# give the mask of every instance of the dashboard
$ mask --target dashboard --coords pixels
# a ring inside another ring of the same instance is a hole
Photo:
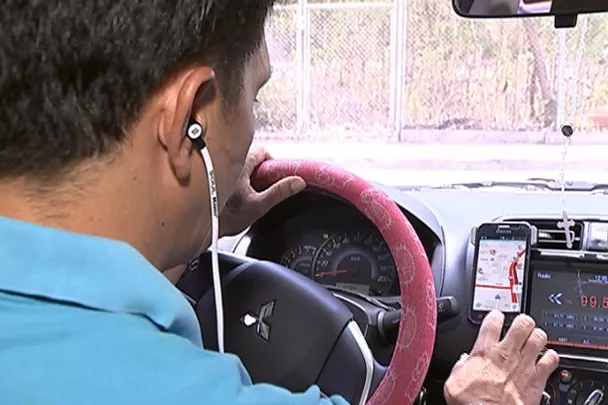
[[[387,245],[380,233],[371,222],[353,207],[347,203],[322,193],[308,193],[302,196],[290,200],[271,212],[256,224],[250,233],[251,244],[247,253],[249,256],[279,263],[323,285],[346,290],[373,297],[395,297],[400,295],[395,263]],[[430,256],[438,244],[438,240],[432,238],[429,232],[424,230],[421,224],[417,224],[424,239],[423,244]]]
[[[286,239],[289,243],[278,255],[279,263],[300,273],[318,283],[346,289],[372,296],[382,296],[395,295],[397,282],[395,263],[387,245],[377,230],[368,224],[355,218],[349,221],[337,211],[324,214],[330,216],[319,220],[318,214],[312,212],[299,216],[279,230],[279,235],[292,235],[292,229],[306,229],[304,225],[308,223],[308,229],[294,240]]]
[[[531,249],[529,268],[526,275],[525,311],[533,316],[538,324],[547,331],[551,345],[561,355],[560,368],[551,378],[546,391],[552,396],[551,404],[582,404],[592,395],[604,392],[608,379],[608,195],[570,192],[567,201],[569,215],[574,221],[572,232],[574,243],[571,249],[567,249],[564,231],[557,226],[562,210],[559,193],[523,190],[515,188],[410,190],[376,184],[390,195],[416,230],[431,262],[438,297],[454,296],[462,309],[459,314],[438,324],[434,353],[426,384],[430,403],[442,403],[441,395],[433,399],[431,392],[442,393],[442,385],[461,354],[470,351],[477,336],[480,325],[469,317],[469,309],[473,306],[474,248],[470,231],[486,221],[526,221],[538,228],[538,241]],[[276,207],[250,229],[247,234],[224,242],[226,248],[236,253],[278,262],[328,287],[348,290],[389,302],[398,298],[394,262],[377,230],[355,209],[346,202],[320,192],[305,192]]]

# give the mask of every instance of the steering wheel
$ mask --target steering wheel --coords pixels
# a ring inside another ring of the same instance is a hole
[[[278,264],[222,254],[220,260],[224,293],[225,339],[226,351],[239,355],[255,382],[267,382],[299,392],[316,383],[326,394],[340,394],[353,404],[392,405],[412,403],[417,399],[429,366],[434,344],[437,316],[436,297],[432,272],[423,246],[412,226],[394,202],[385,193],[359,177],[339,167],[309,161],[271,160],[262,164],[254,174],[252,181],[256,188],[262,189],[284,178],[296,175],[302,177],[310,187],[326,191],[349,202],[366,216],[378,229],[386,242],[395,261],[401,293],[400,323],[393,356],[387,369],[374,360],[360,328],[353,320],[353,313],[327,289],[307,278]],[[201,296],[195,308],[203,330],[204,344],[207,349],[217,349],[213,291],[208,289]]]

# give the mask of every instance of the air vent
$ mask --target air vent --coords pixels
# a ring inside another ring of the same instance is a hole
[[[520,221],[527,222],[537,228],[538,232],[538,239],[536,247],[542,249],[564,250],[568,250],[565,231],[557,226],[557,223],[561,220],[556,218],[557,219],[509,219],[509,221],[519,222]],[[583,222],[579,221],[575,221],[575,226],[570,230],[573,240],[573,246],[571,250],[581,250],[582,246]]]

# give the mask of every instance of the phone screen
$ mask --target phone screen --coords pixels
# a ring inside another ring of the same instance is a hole
[[[481,235],[479,240],[475,276],[475,280],[473,296],[473,311],[485,311],[497,310],[508,313],[522,312],[523,287],[528,245],[528,238],[527,234],[515,235],[502,235],[497,232],[495,235]]]

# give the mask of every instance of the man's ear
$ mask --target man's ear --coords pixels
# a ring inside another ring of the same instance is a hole
[[[159,123],[159,140],[162,146],[166,151],[170,163],[177,177],[181,180],[185,180],[190,176],[191,166],[191,154],[195,149],[191,141],[186,137],[186,133],[190,119],[194,118],[205,130],[207,126],[205,109],[215,97],[215,76],[213,70],[208,67],[197,67],[185,71],[176,77],[165,89],[163,112],[163,116]]]

